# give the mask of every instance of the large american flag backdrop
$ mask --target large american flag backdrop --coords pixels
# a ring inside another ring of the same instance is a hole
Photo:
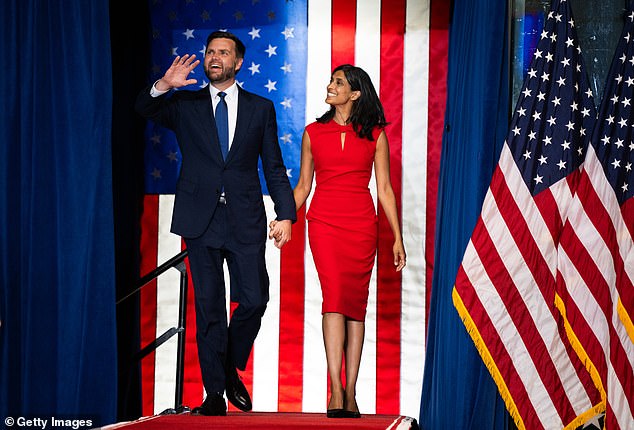
[[[386,110],[391,157],[391,176],[401,215],[408,265],[402,275],[393,270],[391,248],[393,241],[387,221],[379,209],[379,250],[370,288],[365,342],[358,384],[358,402],[362,413],[400,414],[417,417],[419,413],[425,345],[427,305],[430,295],[438,170],[444,113],[449,11],[449,2],[438,0],[323,0],[319,1],[295,0],[196,1],[188,0],[165,0],[151,3],[153,35],[153,63],[151,80],[158,79],[177,54],[194,53],[201,57],[208,33],[223,28],[238,35],[247,45],[246,58],[237,79],[244,88],[273,99],[278,115],[278,133],[292,186],[297,182],[302,128],[326,110],[325,91],[333,66],[348,62],[362,67],[370,74]],[[252,394],[254,411],[324,412],[327,400],[327,371],[321,331],[321,293],[306,236],[305,210],[301,211],[293,228],[293,240],[280,252],[270,242],[267,248],[267,266],[271,280],[269,305],[243,379]],[[151,124],[147,128],[146,173],[147,190],[142,221],[142,275],[181,251],[181,239],[169,232],[174,188],[181,157],[172,133]],[[143,346],[176,324],[178,312],[178,271],[170,270],[141,292],[141,334]],[[148,416],[173,406],[176,365],[176,343],[174,338],[142,361],[143,414]],[[184,405],[197,406],[204,396],[195,341],[193,294],[190,286],[186,337]],[[193,72],[199,86],[207,82],[200,66]],[[269,220],[275,216],[262,180]]]
[[[591,419],[605,408],[599,391],[582,361],[572,348],[559,312],[555,305],[559,238],[568,215],[596,117],[596,113],[569,4],[566,0],[553,0],[511,121],[510,129],[475,228],[459,269],[453,294],[454,303],[482,357],[494,379],[511,415],[520,429],[551,429],[574,428]]]

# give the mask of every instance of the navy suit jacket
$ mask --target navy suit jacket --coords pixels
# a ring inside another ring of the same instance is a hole
[[[174,131],[182,154],[182,165],[177,183],[171,231],[185,238],[196,238],[204,233],[213,215],[222,189],[224,188],[228,218],[234,239],[242,243],[257,243],[266,241],[267,233],[266,217],[258,171],[258,158],[262,160],[263,172],[270,195],[274,203],[278,220],[296,220],[295,203],[278,142],[276,116],[273,103],[267,99],[246,91],[239,87],[237,121],[233,140],[226,161],[222,156],[215,123],[210,92],[208,86],[196,91],[179,91],[153,98],[148,87],[139,94],[136,104],[137,111],[143,116]]]

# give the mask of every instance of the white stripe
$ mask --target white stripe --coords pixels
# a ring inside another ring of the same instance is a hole
[[[175,395],[175,385],[177,346],[177,336],[174,336],[156,350],[155,361],[154,413],[159,413],[168,408],[174,407]],[[157,337],[173,327],[178,325],[180,285],[180,274],[176,269],[171,269],[157,278],[157,310],[156,333]],[[170,232],[171,219],[174,200],[174,195],[161,195],[159,199],[158,216],[158,237],[157,266],[163,263],[181,252],[181,238]]]
[[[589,145],[588,151],[584,165],[593,186],[603,203],[610,217],[615,230],[619,248],[619,252],[624,262],[624,269],[631,280],[634,280],[634,242],[626,225],[622,216],[620,207],[613,190],[605,175],[601,164],[597,157],[593,146]]]
[[[506,363],[509,367],[512,366],[517,374],[522,380],[531,404],[539,420],[546,428],[559,429],[563,428],[563,424],[543,384],[534,382],[541,379],[525,344],[509,314],[495,287],[488,276],[475,248],[472,241],[470,241],[465,252],[465,256],[462,266],[486,312],[510,358],[510,363]],[[490,193],[485,200],[491,198]],[[503,223],[500,219],[497,223]]]
[[[512,279],[513,284],[521,296],[544,343],[560,378],[567,396],[571,402],[575,412],[582,413],[591,407],[591,403],[584,390],[571,361],[559,332],[556,320],[551,312],[553,306],[544,302],[544,298],[518,247],[501,215],[489,189],[487,197],[491,201],[482,210],[482,219],[500,256],[503,256],[502,262]],[[520,363],[523,358],[531,361],[529,357],[521,354],[516,356],[516,350],[507,346],[514,363]],[[510,169],[510,177],[505,178],[507,182],[520,181],[518,169]],[[527,387],[531,387],[531,381],[535,381],[538,376],[530,374],[524,375],[519,372]],[[538,242],[552,240],[550,235],[540,238],[536,232],[531,231],[531,235]],[[535,399],[534,405],[542,404],[539,399]],[[557,265],[556,254],[551,257],[555,259],[553,266]],[[525,213],[523,207],[518,203],[521,212]],[[522,371],[524,366],[517,366]],[[551,279],[554,285],[555,279]]]
[[[510,194],[514,197],[516,202],[529,229],[534,237],[541,239],[535,241],[543,256],[552,276],[556,276],[556,250],[552,236],[539,211],[532,196],[526,186],[507,144],[505,143],[502,149],[499,165],[504,174]]]
[[[306,88],[306,124],[313,122],[315,118],[322,115],[330,107],[325,103],[326,91],[331,72],[331,0],[312,0],[308,2],[307,61]]]
[[[609,332],[608,321],[592,293],[569,257],[564,247],[560,247],[558,254],[559,256],[559,270],[565,282],[567,291],[592,333],[599,343],[605,343]]]
[[[572,206],[572,210],[568,220],[576,234],[580,242],[590,255],[599,272],[606,283],[611,289],[611,297],[615,297],[614,292],[614,287],[616,280],[612,255],[607,245],[582,206],[578,196],[575,196]]]
[[[563,178],[557,182],[550,187],[550,191],[557,205],[558,211],[563,223],[567,218],[570,207],[570,203],[573,197],[567,179]]]
[[[280,306],[280,251],[274,244],[272,240],[267,240],[266,251],[266,263],[270,281],[269,294],[270,298],[264,315],[259,333],[254,343],[253,356],[253,387],[252,398],[254,411],[262,411],[273,412],[277,411],[278,405],[279,342]],[[273,201],[270,196],[263,196],[267,215],[268,222],[276,218]]]
[[[326,410],[327,392],[327,373],[326,360],[321,327],[321,305],[322,301],[319,281],[306,235],[305,270],[304,348],[302,412],[322,412]]]
[[[380,72],[381,68],[379,51],[380,51],[381,17],[381,0],[357,0],[357,7],[355,46],[355,64],[365,70],[369,75],[378,94],[380,90]],[[365,326],[365,336],[357,387],[357,399],[359,410],[365,413],[376,413],[376,380],[377,334],[376,330],[377,322],[377,265],[375,260],[369,286],[369,293]],[[377,198],[375,174],[373,170],[369,186],[372,195],[375,207],[377,207]]]
[[[603,347],[608,369],[605,391],[612,409],[622,428],[628,428],[622,424],[633,422],[631,407],[628,403],[627,394],[616,374],[612,357],[615,352],[611,352],[610,329],[605,315],[587,285],[562,247],[559,251],[559,269],[564,279],[571,298],[588,325],[591,333],[585,334],[594,336]],[[602,266],[613,267],[611,261],[597,262],[608,257],[609,252],[602,239],[581,207],[578,198],[574,198],[575,207],[569,219],[579,239],[598,265],[604,279],[608,286],[612,301],[612,324],[620,342],[626,353],[624,360],[617,360],[624,368],[626,373],[631,373],[634,366],[634,346],[630,340],[626,331],[620,320],[616,310],[618,293],[615,288],[615,272],[602,270]],[[601,258],[597,254],[603,254],[605,258]],[[585,340],[581,337],[582,345]]]
[[[558,252],[559,264],[559,270],[564,281],[569,294],[582,317],[590,328],[590,333],[586,333],[587,336],[594,336],[598,344],[609,345],[609,332],[608,321],[605,315],[596,301],[592,293],[569,257],[564,247],[560,247]],[[581,344],[585,347],[583,338],[580,333],[575,333],[580,339]],[[597,367],[600,363],[592,363]],[[606,361],[610,359],[606,356]]]
[[[402,160],[403,173],[402,182],[402,218],[404,245],[407,253],[407,265],[402,274],[402,289],[400,414],[417,418],[420,410],[425,347],[425,319],[426,289],[432,287],[425,284],[427,267],[425,256],[426,231],[427,163],[429,56],[429,41],[430,9],[429,0],[407,0],[404,58],[403,143]]]
[[[355,65],[365,70],[370,77],[378,94],[380,94],[380,87],[381,69],[380,58],[381,36],[381,0],[357,0],[356,14],[355,55]]]
[[[634,405],[634,399],[628,396],[618,377],[611,361],[608,370],[607,381],[608,387],[607,392],[608,402],[613,410],[621,429],[628,429],[634,422],[634,417],[633,413]],[[631,377],[634,366],[634,344],[630,339],[625,327],[621,322],[617,312],[617,301],[613,301],[612,318],[612,324],[615,330],[617,336],[617,340],[623,348],[625,353],[625,357],[620,357],[619,363],[622,367],[618,371],[621,376],[625,376],[626,382],[631,382]],[[631,387],[627,392],[632,392]]]
[[[304,335],[303,391],[302,406],[302,412],[322,412],[326,410],[327,392],[327,377],[325,353],[321,331],[321,292],[309,245],[306,230],[306,251],[304,256],[305,274]],[[311,0],[308,4],[308,49],[307,72],[306,107],[306,122],[311,123],[317,117],[322,115],[329,107],[324,103],[326,87],[330,77],[331,47],[331,4],[329,0]],[[310,199],[306,204],[308,209],[310,203]]]
[[[581,280],[566,281],[571,296],[584,315],[592,317],[588,322],[594,335],[600,335],[599,339],[603,347],[608,364],[607,385],[606,389],[608,402],[621,428],[627,428],[634,420],[632,413],[634,402],[628,395],[617,375],[618,374],[627,379],[631,376],[634,369],[634,345],[620,319],[617,310],[619,293],[616,287],[617,277],[611,251],[581,205],[579,198],[575,197],[575,209],[570,217],[570,221],[580,241],[591,256],[608,286],[612,305],[610,322],[616,334],[616,339],[612,339],[603,312],[592,298],[575,290],[581,285],[585,286]],[[590,145],[584,165],[594,189],[604,205],[603,209],[608,213],[615,228],[620,255],[625,261],[624,268],[626,272],[634,269],[627,264],[627,257],[631,256],[632,240],[628,230],[624,223],[618,202],[611,186],[608,182],[601,165],[593,149]],[[620,352],[611,350],[613,341],[619,342],[625,353],[625,357],[613,357]],[[588,309],[580,307],[585,303],[591,303],[595,306]],[[614,370],[615,363],[619,368]],[[628,276],[625,272],[622,276]]]
[[[603,347],[608,369],[605,378],[607,386],[604,388],[607,394],[608,402],[620,424],[620,428],[628,428],[626,424],[634,422],[630,403],[634,400],[629,400],[619,379],[616,374],[612,358],[610,335],[610,330],[608,326],[608,321],[581,276],[568,257],[564,249],[559,249],[560,269],[571,297],[583,317],[590,328],[591,332],[585,335],[594,336]],[[618,340],[625,351],[625,358],[619,362],[623,367],[619,370],[619,374],[626,375],[631,379],[634,366],[634,347],[616,311],[616,300],[612,305],[612,324],[617,335]],[[610,293],[614,295],[614,284],[610,283]],[[576,333],[583,344],[584,340],[580,333]]]

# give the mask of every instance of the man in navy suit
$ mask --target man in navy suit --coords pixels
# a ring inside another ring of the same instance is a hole
[[[161,79],[139,93],[136,108],[141,115],[175,131],[182,156],[182,165],[176,189],[171,231],[183,237],[187,248],[195,295],[197,342],[203,382],[207,395],[204,402],[191,412],[203,415],[226,415],[226,405],[223,395],[226,391],[227,399],[242,411],[251,411],[251,399],[236,370],[244,370],[267,304],[269,282],[265,264],[266,217],[258,172],[258,158],[262,160],[263,171],[279,222],[284,226],[284,234],[274,241],[279,249],[291,238],[291,225],[296,219],[295,203],[278,142],[275,110],[272,101],[241,89],[236,83],[235,76],[242,66],[245,52],[245,45],[232,33],[217,31],[209,35],[203,64],[205,72],[211,84],[197,91],[177,91],[168,96],[169,91],[198,82],[187,77],[200,62],[195,55],[177,57]],[[228,325],[226,314],[225,284],[223,266],[225,260],[229,271],[232,301],[239,302]]]

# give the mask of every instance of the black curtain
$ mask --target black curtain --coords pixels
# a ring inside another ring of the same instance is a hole
[[[110,5],[111,48],[112,52],[113,107],[112,138],[115,258],[117,294],[119,300],[129,295],[137,287],[136,283],[139,278],[140,220],[144,190],[143,161],[145,121],[134,110],[134,101],[138,92],[147,85],[150,62],[150,19],[147,1],[124,2],[113,0]],[[142,413],[139,362],[133,357],[140,348],[139,323],[140,319],[138,293],[117,304],[118,362],[119,366],[118,417],[120,421],[138,418]]]

